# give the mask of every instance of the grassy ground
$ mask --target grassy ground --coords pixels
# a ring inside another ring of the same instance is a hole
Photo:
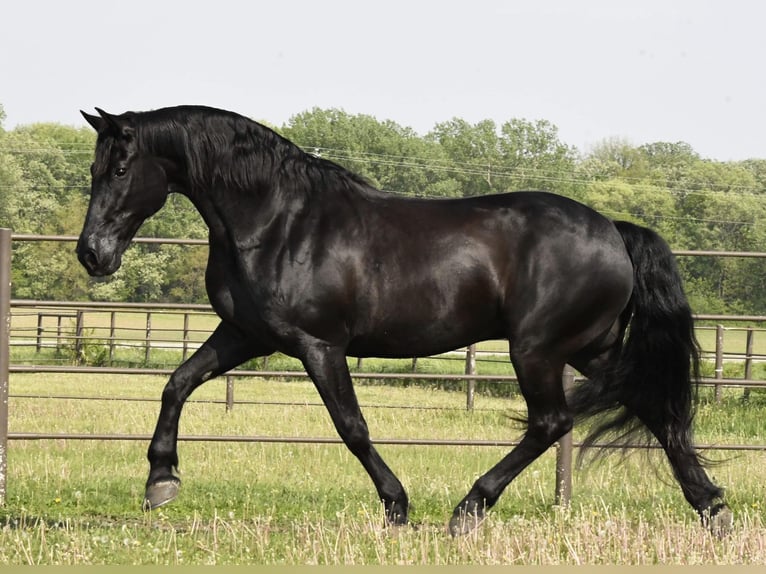
[[[445,526],[451,510],[475,479],[501,458],[507,448],[380,445],[380,452],[404,483],[412,502],[412,527],[386,530],[370,479],[343,445],[181,442],[179,450],[184,484],[177,502],[145,515],[139,509],[148,466],[145,459],[146,442],[50,440],[10,442],[7,502],[0,510],[0,564],[742,564],[766,563],[766,528],[762,497],[766,473],[762,452],[709,452],[719,463],[710,470],[716,482],[725,487],[736,516],[735,531],[720,541],[700,527],[658,452],[630,455],[623,463],[617,453],[575,472],[571,507],[554,506],[554,454],[551,449],[510,485],[481,529],[455,541],[446,535]],[[156,377],[12,374],[10,432],[152,433],[158,403],[36,399],[29,395],[54,394],[158,398],[166,380]],[[464,411],[465,395],[422,384],[399,388],[360,384],[356,388],[374,438],[444,438],[515,439],[522,430],[507,416],[524,409],[519,400],[477,396],[475,412]],[[337,436],[310,383],[251,380],[236,383],[237,400],[264,400],[272,404],[239,404],[228,414],[220,403],[225,394],[223,381],[211,381],[197,391],[183,413],[181,435]],[[704,391],[696,423],[697,443],[762,443],[766,396],[754,391],[745,403],[739,390],[727,389],[719,405]]]

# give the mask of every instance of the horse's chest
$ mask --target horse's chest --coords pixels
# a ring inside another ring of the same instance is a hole
[[[211,304],[218,315],[224,320],[244,327],[248,325],[252,327],[253,323],[257,321],[260,314],[256,299],[253,293],[253,286],[249,286],[242,278],[236,266],[228,263],[225,256],[211,252],[205,277],[207,293]]]
[[[210,303],[222,320],[238,326],[242,331],[271,344],[279,338],[274,326],[279,323],[279,308],[274,303],[273,293],[264,287],[269,281],[259,281],[253,278],[250,273],[244,273],[238,265],[228,262],[226,257],[211,253],[206,273],[206,287]]]

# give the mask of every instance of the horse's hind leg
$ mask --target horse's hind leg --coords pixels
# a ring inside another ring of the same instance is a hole
[[[703,524],[716,534],[721,535],[725,534],[732,528],[733,516],[727,505],[723,501],[723,490],[710,480],[690,440],[690,434],[687,429],[676,428],[675,421],[663,421],[657,413],[646,407],[636,411],[638,416],[655,436],[665,452],[678,482],[686,499],[701,517]]]
[[[730,529],[732,521],[732,513],[722,501],[722,490],[709,479],[691,442],[689,429],[674,420],[668,421],[664,420],[663,410],[625,400],[625,407],[637,416],[656,438],[666,453],[669,463],[686,499],[699,514],[704,524],[717,534],[722,534]],[[614,345],[600,354],[592,355],[580,354],[569,362],[586,377],[591,379],[609,375],[619,355],[619,345]],[[614,372],[610,376],[617,376]]]
[[[469,532],[484,518],[485,510],[494,505],[505,488],[521,471],[542,454],[557,440],[572,428],[573,418],[567,406],[562,384],[564,361],[553,358],[551,350],[530,353],[511,352],[511,356],[521,391],[526,401],[528,411],[526,432],[519,444],[495,466],[477,480],[467,495],[455,508],[449,524],[449,530],[452,536]]]

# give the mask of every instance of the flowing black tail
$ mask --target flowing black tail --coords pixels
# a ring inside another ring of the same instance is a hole
[[[621,319],[626,322],[630,318],[620,354],[608,370],[590,375],[591,380],[577,387],[569,398],[569,404],[579,419],[612,410],[614,416],[594,427],[585,441],[586,446],[592,446],[599,438],[609,438],[607,444],[614,446],[652,434],[662,442],[667,441],[663,446],[689,452],[691,448],[691,427],[694,414],[694,403],[699,375],[699,347],[695,337],[692,313],[686,298],[673,254],[665,241],[653,231],[627,222],[614,222],[622,236],[634,266],[634,286],[631,303]]]
[[[634,267],[634,288],[630,304],[619,319],[622,329],[627,322],[627,336],[609,352],[610,366],[587,374],[589,380],[575,388],[569,404],[578,418],[610,410],[614,415],[594,428],[584,443],[591,447],[600,436],[611,435],[612,440],[606,444],[627,446],[628,441],[641,434],[654,436],[663,448],[686,499],[713,532],[721,536],[731,529],[733,515],[722,500],[723,490],[713,483],[704,471],[700,457],[692,443],[692,424],[699,377],[699,347],[695,337],[693,319],[683,288],[674,257],[665,241],[652,231],[626,222],[614,222],[623,238]]]

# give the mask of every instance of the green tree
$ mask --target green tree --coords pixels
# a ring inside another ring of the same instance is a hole
[[[648,144],[644,144],[638,148],[648,164],[649,172],[647,176],[655,185],[672,189],[678,189],[682,190],[687,188],[687,178],[700,158],[690,145],[684,142],[655,142]]]
[[[679,190],[681,196],[699,191],[705,192],[734,193],[754,193],[757,185],[755,175],[741,164],[730,162],[719,162],[708,160],[699,160],[693,163],[683,182],[684,189]]]
[[[31,126],[22,126],[3,134],[0,146],[4,155],[11,158],[14,169],[19,175],[5,190],[7,195],[5,204],[9,221],[15,231],[30,233],[74,233],[75,229],[62,229],[60,211],[88,190],[90,177],[89,168],[95,139],[89,131],[53,124],[35,124]]]
[[[201,246],[185,246],[183,247],[174,247],[167,264],[165,283],[163,285],[163,300],[174,302],[197,303],[208,303],[204,280],[208,257],[208,248]]]
[[[0,226],[5,227],[13,227],[12,217],[13,213],[11,203],[13,199],[13,192],[23,184],[23,174],[20,166],[11,152],[8,139],[5,131],[3,128],[3,123],[6,116],[2,106],[0,103]]]
[[[37,150],[53,149],[60,150],[55,160],[48,163],[48,167],[53,177],[64,184],[57,190],[64,201],[73,193],[81,193],[89,189],[90,183],[90,172],[89,168],[93,155],[96,137],[95,132],[90,128],[76,128],[54,123],[38,123],[16,128],[15,133],[28,136],[30,140],[34,142]]]
[[[403,127],[391,121],[380,121],[369,115],[352,115],[338,109],[314,109],[293,116],[280,131],[285,136],[309,152],[333,161],[366,178],[372,184],[384,190],[413,195],[456,195],[457,186],[446,173],[447,159],[441,147],[422,138],[410,128]]]
[[[438,143],[452,163],[450,167],[453,177],[458,183],[463,196],[479,195],[494,192],[502,184],[497,172],[501,163],[498,134],[496,124],[491,120],[485,120],[473,125],[458,117],[448,121],[437,124],[426,137],[431,141]]]
[[[610,216],[630,219],[656,230],[676,249],[762,251],[766,249],[762,222],[766,216],[762,180],[766,170],[759,162],[719,162],[703,159],[686,143],[657,142],[635,148],[620,140],[608,140],[596,146],[578,167],[579,177],[590,181],[584,199],[590,205]],[[760,261],[748,259],[704,257],[680,257],[679,261],[693,307],[698,312],[762,312],[764,307],[762,292],[762,273],[754,269]]]
[[[533,122],[522,119],[512,119],[502,124],[499,129],[493,120],[483,120],[473,125],[457,117],[449,121],[440,123],[426,136],[429,140],[439,143],[453,163],[454,177],[462,187],[462,195],[475,195],[525,189],[545,189],[569,195],[577,195],[576,183],[573,177],[576,157],[575,150],[559,141],[557,128],[545,120]]]
[[[682,240],[678,235],[676,204],[674,197],[665,189],[650,184],[618,179],[605,181],[594,181],[587,186],[582,198],[583,202],[610,218],[617,220],[626,220],[651,228],[660,234],[673,247],[678,247]]]
[[[503,169],[510,174],[514,186],[509,189],[546,189],[569,195],[576,195],[577,187],[573,179],[576,156],[576,150],[560,141],[557,127],[546,120],[529,121],[524,119],[511,119],[501,126],[500,152],[503,159]]]
[[[65,186],[65,182],[56,178],[56,173],[61,172],[64,159],[60,149],[50,146],[42,147],[28,134],[13,131],[5,133],[3,140],[6,153],[11,156],[21,176],[8,191],[7,209],[9,213],[9,221],[15,232],[34,233],[57,232],[54,215],[60,203],[60,190]]]
[[[15,161],[13,156],[4,151],[3,134],[0,132],[0,226],[5,227],[13,227],[11,203],[13,190],[19,188],[22,184],[22,178],[21,169]]]
[[[618,138],[611,138],[602,141],[594,146],[582,161],[577,165],[578,176],[592,180],[607,180],[620,178],[632,181],[638,181],[647,177],[649,165],[646,155],[625,140]]]
[[[755,181],[756,193],[766,194],[766,159],[751,159],[739,163],[740,166],[748,170],[752,175]]]
[[[3,222],[18,233],[77,234],[85,211],[85,193],[94,139],[83,130],[51,124],[35,124],[0,133],[0,188]],[[14,246],[13,263],[13,284],[14,296],[25,298],[71,299],[85,294],[87,286],[87,276],[79,271],[72,249],[63,249],[61,244],[20,242]]]
[[[150,302],[159,300],[163,294],[163,288],[166,283],[166,271],[171,254],[167,251],[159,251],[151,253],[142,253],[133,246],[124,253],[121,268],[110,277],[94,280],[91,284],[89,291],[90,297],[96,300],[142,302]]]

